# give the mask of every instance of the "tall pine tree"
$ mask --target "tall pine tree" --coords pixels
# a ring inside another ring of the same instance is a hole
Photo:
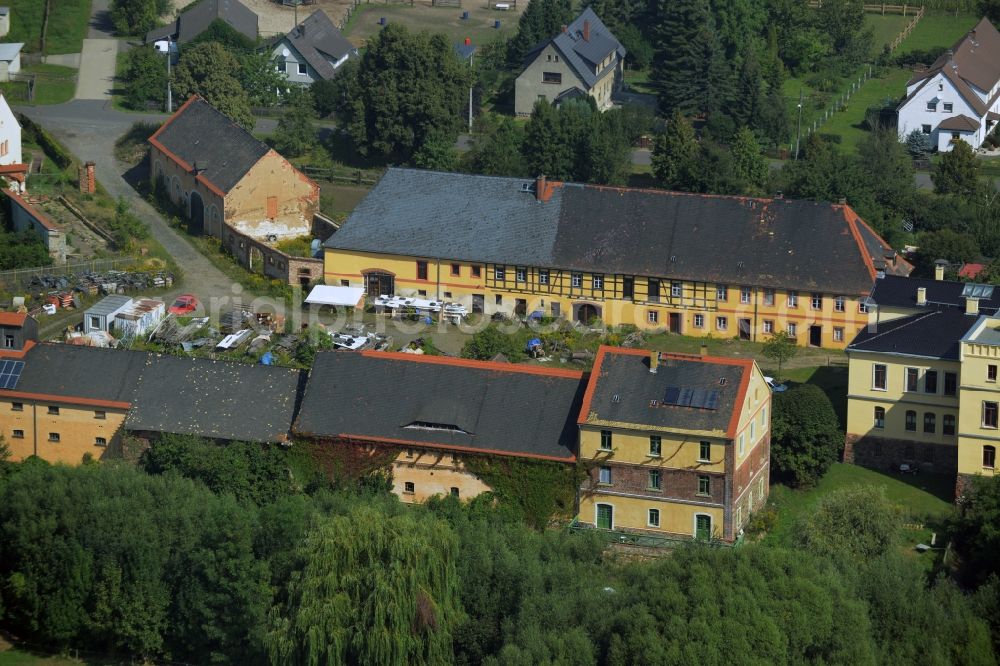
[[[707,0],[659,0],[658,13],[659,21],[655,31],[656,51],[653,64],[652,79],[657,88],[660,106],[666,114],[679,109],[683,114],[709,113],[720,108],[729,97],[729,74]]]

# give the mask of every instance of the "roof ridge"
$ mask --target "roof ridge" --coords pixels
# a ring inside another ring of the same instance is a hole
[[[368,350],[357,352],[346,351],[326,352],[340,355],[349,354],[358,354],[367,358],[379,358],[391,360],[443,365],[492,371],[539,375],[581,380],[586,373],[579,371],[557,368],[552,368],[486,361],[445,356],[436,356]]]

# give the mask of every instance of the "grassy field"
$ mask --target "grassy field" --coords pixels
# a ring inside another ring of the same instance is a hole
[[[980,17],[972,15],[925,15],[906,39],[902,43],[896,53],[903,54],[913,51],[944,47],[950,47],[976,24]]]
[[[874,36],[871,53],[872,57],[879,55],[884,47],[893,41],[913,17],[898,15],[865,14],[865,27],[873,30]]]
[[[885,75],[867,80],[851,98],[846,109],[834,114],[820,129],[820,133],[839,135],[842,140],[839,145],[842,152],[853,153],[858,143],[868,132],[863,126],[865,113],[869,107],[899,100],[906,88],[906,83],[911,74],[907,69],[895,68],[888,71]]]
[[[849,464],[835,463],[815,488],[802,491],[779,485],[771,487],[770,502],[778,511],[778,519],[775,526],[766,537],[768,541],[789,545],[793,543],[796,524],[799,519],[816,507],[821,498],[836,490],[857,484],[884,489],[888,498],[904,507],[909,514],[905,520],[913,526],[906,533],[906,548],[909,552],[916,543],[929,541],[931,533],[951,511],[954,477],[946,475],[910,475],[886,474]],[[915,527],[922,524],[922,528]]]
[[[79,53],[88,30],[91,0],[52,0],[49,22],[46,32],[45,54]],[[4,41],[25,42],[25,52],[41,52],[41,34],[45,0],[7,0],[4,4],[11,8],[11,29]]]
[[[35,97],[32,103],[38,105],[63,103],[72,99],[75,93],[77,69],[49,64],[37,64],[22,67],[22,74],[37,74],[35,92]],[[12,81],[0,84],[0,89],[6,93],[12,102],[27,104],[27,81]]]
[[[459,44],[466,38],[470,38],[473,44],[485,44],[503,35],[512,35],[516,30],[519,11],[499,11],[487,9],[484,4],[467,4],[462,7],[435,7],[426,0],[413,5],[395,4],[361,4],[352,15],[343,33],[355,44],[361,46],[380,30],[379,19],[383,17],[390,23],[397,22],[403,24],[412,31],[444,32],[452,43]],[[461,20],[462,11],[468,11],[471,17],[467,20]],[[501,20],[500,30],[494,28],[494,20]]]

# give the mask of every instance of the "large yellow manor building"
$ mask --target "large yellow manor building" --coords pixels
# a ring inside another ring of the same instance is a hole
[[[872,293],[872,322],[847,348],[849,359],[848,416],[845,459],[868,466],[892,470],[932,471],[956,474],[956,496],[961,496],[969,476],[995,474],[996,450],[1000,443],[1000,389],[996,386],[1000,358],[1000,290],[988,285],[943,281],[940,269],[936,280],[886,277],[877,281]]]
[[[912,269],[846,205],[805,201],[703,195],[555,182],[392,168],[325,245],[325,282],[330,285],[363,286],[370,297],[390,294],[462,303],[470,312],[523,316],[532,313],[590,323],[596,320],[612,326],[627,324],[685,334],[758,340],[785,330],[804,345],[843,348],[868,321],[865,302],[877,274],[907,275]]]

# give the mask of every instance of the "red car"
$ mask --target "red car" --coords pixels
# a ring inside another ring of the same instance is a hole
[[[177,315],[186,315],[195,311],[199,306],[199,302],[196,297],[190,294],[182,294],[176,298],[174,302],[168,309],[169,313]]]

